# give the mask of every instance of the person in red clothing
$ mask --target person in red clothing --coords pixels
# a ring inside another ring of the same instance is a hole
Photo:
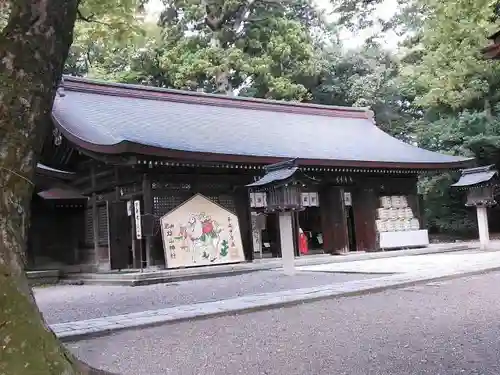
[[[302,254],[304,255],[308,253],[308,241],[306,236],[301,228],[299,226],[299,248],[300,254]]]

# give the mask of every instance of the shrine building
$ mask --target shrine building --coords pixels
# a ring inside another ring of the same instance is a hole
[[[32,203],[32,223],[28,238],[28,269],[58,268],[66,272],[98,272],[140,268],[173,268],[250,261],[257,257],[280,257],[279,221],[276,214],[268,210],[265,194],[247,187],[266,176],[265,166],[294,159],[293,166],[314,183],[301,188],[301,209],[293,213],[294,232],[302,231],[307,238],[309,253],[339,254],[354,251],[372,251],[427,246],[429,241],[422,214],[423,209],[417,193],[418,175],[473,167],[473,160],[429,151],[403,142],[387,134],[376,126],[372,111],[365,108],[350,108],[225,96],[104,82],[65,76],[55,99],[52,115],[53,130],[45,140],[36,178],[36,188]]]

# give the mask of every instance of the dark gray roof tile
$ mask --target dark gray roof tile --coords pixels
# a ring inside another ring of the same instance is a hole
[[[297,173],[298,167],[294,167],[292,168],[282,169],[271,171],[265,175],[260,179],[246,186],[251,187],[259,187],[264,186],[270,184],[274,182],[283,181],[288,179],[293,176],[296,171]]]
[[[488,182],[498,175],[498,171],[491,168],[495,167],[492,165],[474,168],[466,169],[462,171],[462,175],[458,181],[451,186],[456,187],[463,187],[479,185]]]
[[[359,118],[280,112],[268,110],[218,106],[199,103],[191,103],[103,94],[65,89],[65,96],[57,96],[53,110],[53,117],[62,130],[76,138],[94,145],[115,145],[126,142],[172,150],[230,155],[281,158],[295,158],[313,160],[355,161],[428,164],[459,163],[468,159],[428,151],[405,143],[380,130],[369,118]]]

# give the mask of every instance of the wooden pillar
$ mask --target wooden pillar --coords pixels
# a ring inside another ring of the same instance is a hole
[[[148,173],[144,173],[143,178],[142,184],[143,196],[143,215],[153,214],[153,209],[152,188]],[[146,263],[147,267],[150,267],[154,265],[154,261],[152,257],[153,237],[149,236],[145,236],[145,241]]]
[[[427,227],[427,222],[425,214],[425,208],[424,204],[423,195],[421,194],[417,194],[417,203],[418,217],[420,229],[426,229]]]
[[[235,190],[234,194],[234,198],[236,213],[240,230],[241,237],[243,249],[244,254],[247,261],[251,261],[254,259],[253,244],[251,213],[250,203],[249,196],[247,188],[241,187]]]
[[[279,258],[282,257],[281,247],[280,228],[279,214],[277,212],[273,212],[275,213],[272,213],[273,218],[271,219],[274,221],[275,231],[274,235],[276,236],[272,239],[274,239],[274,243],[272,246],[272,254],[273,258],[275,256]]]
[[[399,192],[403,195],[407,197],[408,206],[412,209],[413,217],[417,219],[419,223],[419,228],[421,229],[425,228],[424,221],[424,215],[422,201],[422,196],[418,194],[418,188],[417,186],[418,182],[418,178],[416,176],[405,179],[404,184],[404,188]]]
[[[134,216],[133,211],[133,200],[130,201],[130,202],[132,209],[132,214],[129,219],[130,221],[131,234],[132,254],[133,259],[132,260],[132,264],[133,268],[140,268],[142,267],[141,262],[140,246],[138,246],[136,236],[136,232]]]
[[[377,195],[373,189],[370,188],[354,189],[352,193],[353,207],[353,212],[355,225],[357,249],[359,251],[374,251],[378,250],[376,224],[376,212],[378,201]]]
[[[343,195],[343,191],[341,188],[333,186],[325,186],[320,191],[319,197],[324,247],[323,249],[325,253],[336,254],[347,252],[348,246],[347,225],[344,207]]]
[[[72,225],[74,233],[74,237],[76,238],[75,244],[73,264],[79,264],[83,261],[81,252],[85,242],[85,227],[86,223],[85,216],[85,210],[83,207],[75,210],[73,217],[73,223]]]
[[[94,261],[99,269],[100,258],[99,239],[99,222],[97,202],[97,196],[95,191],[96,189],[96,182],[95,167],[91,165],[91,182],[92,194],[91,198],[92,212],[92,227],[93,235],[94,257]]]
[[[300,256],[299,243],[299,230],[300,226],[299,221],[299,212],[297,211],[293,211],[292,214],[292,230],[293,238],[292,236],[293,246],[293,250],[296,257]]]

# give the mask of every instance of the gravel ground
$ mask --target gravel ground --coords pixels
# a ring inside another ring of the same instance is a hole
[[[491,375],[500,373],[500,287],[500,272],[491,274],[417,286],[369,295],[317,302],[293,307],[248,314],[188,322],[134,331],[125,331],[111,336],[69,344],[69,348],[91,364],[127,375],[157,375],[174,374],[178,375],[231,374],[301,375],[376,374],[384,375],[425,374],[435,375],[474,374]]]
[[[232,298],[245,295],[318,286],[372,277],[380,277],[380,275],[339,274],[312,272],[302,272],[292,277],[285,276],[280,271],[262,271],[236,276],[194,280],[173,283],[131,287],[121,286],[98,286],[90,285],[76,286],[66,285],[38,288],[34,288],[35,297],[39,307],[43,313],[47,323],[51,324],[138,312],[194,303]]]

